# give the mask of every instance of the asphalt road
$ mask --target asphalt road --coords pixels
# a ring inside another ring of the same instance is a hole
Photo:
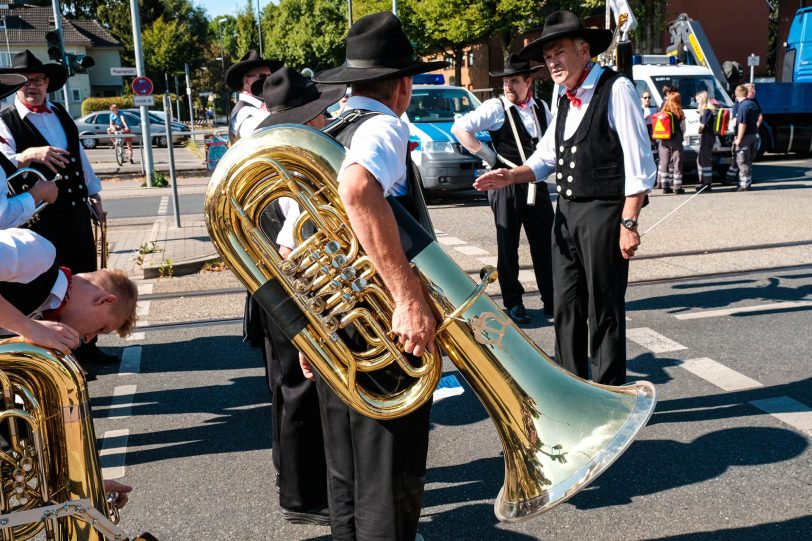
[[[478,400],[463,381],[463,393],[434,403],[426,491],[420,529],[426,540],[671,540],[686,541],[812,539],[812,420],[812,366],[809,362],[812,296],[811,160],[770,161],[755,170],[756,190],[742,195],[725,188],[700,196],[645,237],[627,295],[629,380],[646,379],[657,386],[658,405],[649,423],[624,455],[588,488],[542,516],[523,523],[503,524],[494,519],[492,505],[503,481],[504,465],[496,432]],[[136,486],[121,523],[129,535],[150,531],[163,541],[211,539],[260,540],[329,539],[329,529],[286,524],[277,506],[271,461],[270,401],[260,352],[241,342],[242,293],[192,296],[187,293],[239,287],[229,272],[144,282],[139,312],[143,327],[129,341],[106,335],[100,344],[125,353],[122,366],[94,368],[90,389],[105,475]],[[473,273],[495,254],[492,215],[484,199],[468,193],[431,202],[431,213],[441,244],[464,270]],[[530,278],[524,300],[534,319],[524,330],[545,352],[554,353],[554,329],[541,313],[540,301]],[[151,196],[104,201],[110,215],[152,216],[161,199]],[[688,198],[655,194],[640,223],[645,231]],[[181,196],[182,212],[202,212],[202,191]],[[195,321],[225,320],[217,324],[151,328],[152,326]],[[446,361],[445,375],[455,375],[456,369]],[[523,245],[523,261],[530,259]]]

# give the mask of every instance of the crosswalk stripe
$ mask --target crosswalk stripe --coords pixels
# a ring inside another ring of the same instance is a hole
[[[638,328],[627,329],[626,336],[629,339],[654,353],[662,353],[687,349],[687,347],[669,339],[647,327],[642,327]]]
[[[142,348],[141,346],[132,346],[124,349],[122,355],[119,371],[119,376],[128,375],[134,375],[140,373],[140,367]]]
[[[109,411],[108,419],[120,419],[130,417],[132,412],[132,400],[137,388],[137,385],[122,385],[120,386],[116,386],[113,391],[113,397]]]
[[[136,316],[144,316],[148,315],[150,309],[151,301],[137,301],[136,306]]]
[[[680,366],[692,373],[726,391],[735,391],[762,387],[762,384],[710,358],[698,358],[681,361]]]
[[[799,402],[787,396],[782,396],[773,398],[749,401],[751,404],[774,417],[800,431],[812,437],[812,409]]]
[[[453,248],[457,251],[466,255],[475,256],[483,256],[488,254],[487,251],[479,247],[471,245],[465,245],[463,246],[456,246]]]
[[[130,432],[129,429],[121,429],[106,431],[103,435],[102,442],[102,446],[99,454],[102,472],[103,479],[118,479],[125,476],[125,461],[128,437]]]
[[[468,244],[467,242],[463,240],[456,237],[450,236],[444,236],[442,237],[438,237],[438,242],[444,245],[449,246],[454,246]]]
[[[675,315],[674,317],[681,320],[685,320],[705,318],[725,316],[746,313],[780,310],[784,310],[808,307],[812,307],[812,301],[789,301],[783,302],[751,306],[746,306],[724,309],[689,312]]]
[[[145,339],[145,333],[143,332],[134,332],[127,336],[126,341],[136,341]]]

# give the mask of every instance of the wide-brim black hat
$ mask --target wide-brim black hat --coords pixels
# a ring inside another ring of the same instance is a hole
[[[252,93],[262,98],[270,115],[263,120],[258,126],[263,127],[287,123],[304,124],[315,117],[344,96],[346,89],[346,85],[335,85],[317,84],[290,67],[284,66],[262,81],[255,82],[252,86]]]
[[[0,74],[0,100],[14,93],[25,84],[27,80],[25,76],[18,74]]]
[[[17,53],[12,57],[12,63],[10,68],[4,68],[0,69],[0,74],[21,74],[42,73],[48,78],[49,82],[47,92],[54,92],[63,86],[67,80],[68,76],[68,70],[62,64],[50,63],[45,64],[36,57],[31,51],[26,49],[25,51]]]
[[[530,61],[523,59],[516,53],[511,53],[506,63],[503,71],[489,72],[489,75],[493,77],[504,77],[525,74],[530,74],[542,68],[544,66],[531,66]]]
[[[354,23],[349,30],[346,40],[346,59],[343,65],[317,73],[313,78],[316,83],[339,84],[348,84],[364,81],[371,81],[409,76],[432,71],[446,67],[447,63],[443,61],[423,62],[415,53],[413,46],[403,30],[399,19],[390,12],[386,11],[365,16]]]
[[[580,37],[588,43],[590,48],[590,55],[594,57],[606,50],[610,45],[613,33],[608,29],[591,28],[585,27],[576,15],[569,11],[562,10],[551,13],[545,20],[541,37],[528,44],[520,51],[519,56],[525,59],[543,61],[543,46],[555,40],[567,37]]]
[[[237,91],[241,91],[243,85],[242,81],[244,74],[255,68],[266,66],[273,72],[282,67],[284,62],[276,60],[261,58],[257,51],[251,49],[238,62],[234,64],[226,71],[225,78],[227,86]]]

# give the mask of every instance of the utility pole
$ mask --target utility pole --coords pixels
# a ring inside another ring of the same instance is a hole
[[[70,68],[67,56],[64,47],[64,38],[61,19],[61,10],[59,0],[52,0],[52,5],[54,13],[55,29],[59,37],[60,43],[62,46],[62,55],[63,53],[62,63],[65,68],[69,70]],[[68,77],[63,87],[63,94],[66,109],[70,115],[70,101],[69,78]],[[10,56],[9,59],[11,61]]]
[[[143,156],[147,187],[153,187],[152,179],[153,167],[152,143],[149,128],[150,123],[147,106],[140,106]],[[134,45],[134,51],[137,76],[144,76],[144,67],[143,50],[141,38],[141,26],[138,0],[130,0],[130,4]]]
[[[395,16],[397,16],[398,12],[397,0],[392,0],[392,11]]]
[[[191,136],[193,142],[195,137],[194,123],[195,119],[194,118],[193,110],[192,91],[189,64],[185,62],[185,71],[186,91],[189,102],[190,120],[190,124]]]
[[[353,22],[353,15],[352,0],[348,0],[348,27],[351,27]]]
[[[173,73],[174,79],[176,99],[177,118],[180,123],[181,119],[181,111],[180,107],[181,107],[180,103],[181,101],[179,91],[179,86],[177,73]]]
[[[257,0],[257,25],[258,29],[259,51],[260,57],[264,57],[263,52],[263,43],[262,34],[261,19],[260,0]]]

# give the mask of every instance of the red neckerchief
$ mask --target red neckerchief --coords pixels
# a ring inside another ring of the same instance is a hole
[[[585,80],[591,70],[592,65],[588,64],[582,74],[575,86],[571,89],[567,89],[565,92],[565,95],[576,108],[580,108],[582,101],[581,99],[576,97],[576,93]]]
[[[20,103],[25,107],[31,111],[35,113],[51,113],[53,112],[44,101],[41,105],[33,106],[29,105],[21,101]]]
[[[517,105],[523,109],[526,109],[530,103],[533,97],[532,90],[529,89],[527,95],[527,96],[524,102],[518,102],[514,105]]]
[[[42,311],[42,318],[51,321],[59,321],[61,312],[67,303],[71,292],[72,278],[72,273],[70,269],[61,265],[59,269],[65,276],[68,283],[65,294],[59,306],[55,309],[50,309]]]

